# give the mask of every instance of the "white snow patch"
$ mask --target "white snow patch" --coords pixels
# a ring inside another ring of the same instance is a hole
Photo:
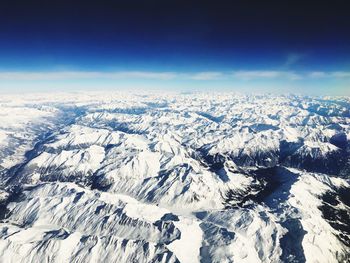
[[[179,216],[179,221],[174,222],[175,226],[180,230],[181,234],[181,238],[172,242],[172,243],[168,245],[168,248],[175,253],[175,255],[179,258],[180,262],[187,263],[195,263],[199,262],[199,257],[200,249],[202,242],[202,237],[203,233],[200,227],[200,221],[194,218],[189,217]]]

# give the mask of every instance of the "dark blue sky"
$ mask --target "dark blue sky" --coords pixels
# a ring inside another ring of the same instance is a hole
[[[299,74],[316,76],[315,72],[321,72],[322,77],[341,76],[341,86],[349,83],[347,75],[350,69],[350,5],[345,1],[171,1],[121,1],[115,0],[103,1],[27,1],[5,0],[0,2],[0,72],[89,71],[109,72],[132,71],[191,73],[202,72],[219,72],[227,75],[231,72],[244,71],[262,71],[295,72]],[[11,82],[7,76],[6,83]],[[269,80],[275,78],[267,76]]]

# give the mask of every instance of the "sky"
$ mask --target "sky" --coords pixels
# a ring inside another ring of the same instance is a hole
[[[301,93],[327,95],[350,95],[350,5],[345,0],[321,1],[189,1],[158,1],[153,0],[141,1],[130,0],[70,1],[31,1],[1,0],[0,5],[0,91],[66,90],[127,89],[156,89],[190,91],[215,90],[256,92]]]

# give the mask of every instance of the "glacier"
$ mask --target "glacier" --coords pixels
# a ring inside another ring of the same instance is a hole
[[[0,102],[0,262],[262,262],[350,262],[350,97],[317,97],[289,95],[222,93],[134,92],[109,92],[75,92],[24,94],[2,94]]]

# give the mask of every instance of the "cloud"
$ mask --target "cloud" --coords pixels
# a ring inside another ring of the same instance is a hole
[[[270,71],[261,70],[257,71],[237,71],[233,73],[233,77],[240,79],[246,80],[259,79],[270,79],[283,78],[291,80],[295,80],[300,79],[303,77],[301,75],[290,71]]]
[[[110,72],[86,71],[63,71],[61,72],[0,72],[0,80],[26,80],[30,81],[53,80],[61,80],[84,79],[96,79],[100,78],[109,79],[123,79],[127,78],[154,79],[166,80],[175,78],[177,75],[176,73],[168,72],[152,72],[132,71]]]
[[[40,72],[0,72],[0,80],[5,81],[31,81],[78,80],[100,79],[115,80],[121,79],[132,80],[136,79],[153,80],[191,80],[198,81],[221,80],[243,80],[247,81],[259,79],[272,80],[276,79],[289,81],[305,79],[320,79],[324,78],[333,79],[345,79],[350,78],[350,71],[317,71],[303,72],[271,70],[239,70],[231,72],[207,71],[190,73],[178,72],[163,72],[141,71],[118,71],[114,72],[96,71],[62,71]]]
[[[224,76],[224,73],[220,72],[200,72],[190,73],[168,72],[159,72],[137,71],[129,71],[109,72],[87,71],[64,71],[60,72],[0,72],[0,80],[20,80],[24,81],[59,80],[89,79],[147,79],[162,80],[181,79],[204,80],[211,80],[218,79]]]
[[[330,78],[337,79],[350,78],[350,71],[334,71],[330,72],[320,71],[313,71],[308,74],[308,77],[313,78]]]
[[[329,75],[325,72],[321,71],[314,71],[312,72],[311,72],[307,75],[311,78],[324,78],[328,76]]]
[[[332,77],[339,78],[350,78],[350,72],[340,71],[336,71],[331,73]]]
[[[190,75],[190,78],[194,80],[213,80],[218,79],[224,76],[225,75],[221,72],[199,72],[201,73],[197,73]]]

